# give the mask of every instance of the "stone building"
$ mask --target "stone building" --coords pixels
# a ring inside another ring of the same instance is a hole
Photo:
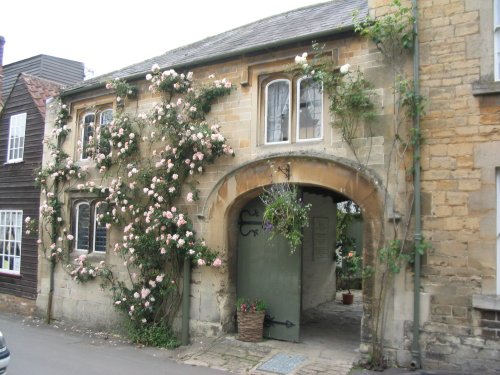
[[[70,109],[72,131],[64,150],[82,165],[93,166],[78,150],[88,115],[97,123],[116,110],[116,97],[104,87],[107,79],[124,78],[138,86],[137,99],[126,102],[125,110],[132,114],[149,110],[159,98],[149,92],[145,78],[154,62],[164,69],[194,72],[195,77],[227,77],[238,89],[215,104],[207,121],[220,124],[235,151],[235,158],[219,160],[199,178],[200,200],[187,206],[199,235],[223,254],[224,266],[220,269],[197,267],[191,276],[189,321],[192,333],[215,334],[233,329],[234,302],[242,287],[266,274],[263,289],[276,286],[277,262],[271,255],[247,250],[265,247],[260,235],[247,236],[252,224],[248,214],[260,209],[257,197],[270,183],[288,181],[303,188],[304,200],[312,203],[311,226],[305,230],[303,248],[279,267],[279,275],[286,275],[287,284],[282,290],[295,317],[279,316],[280,320],[300,319],[301,307],[316,305],[330,298],[334,289],[335,264],[332,255],[335,245],[335,202],[351,199],[361,207],[363,218],[363,267],[373,267],[375,274],[363,282],[364,311],[360,349],[366,355],[371,343],[381,268],[377,253],[392,237],[396,223],[407,221],[413,231],[410,179],[401,164],[394,164],[393,148],[395,111],[394,76],[373,43],[353,33],[352,11],[377,17],[390,11],[389,0],[337,0],[285,13],[223,33],[67,89],[61,96]],[[389,285],[384,316],[384,353],[391,363],[457,370],[497,373],[500,369],[500,297],[499,233],[500,191],[500,120],[498,112],[497,50],[499,33],[492,17],[500,11],[499,1],[445,0],[418,0],[419,49],[416,53],[421,91],[427,100],[420,124],[424,141],[421,148],[422,235],[432,245],[423,258],[419,292],[414,293],[414,267],[406,264]],[[311,42],[321,42],[334,64],[359,67],[374,85],[377,107],[372,127],[361,129],[351,148],[342,138],[339,129],[331,126],[327,94],[313,88],[309,95],[317,95],[313,104],[301,97],[305,77],[295,78],[286,71],[296,56],[306,51],[312,55]],[[79,284],[59,268],[54,276],[53,315],[92,325],[111,325],[120,320],[108,292],[101,291],[97,283]],[[121,234],[117,230],[106,234],[93,230],[94,243],[106,241],[106,248],[89,247],[84,251],[94,263],[103,260],[120,270],[121,260],[109,249]],[[277,95],[278,88],[286,91],[287,100],[277,99],[279,109],[288,112],[288,123],[279,129],[266,118],[270,97]],[[75,215],[81,202],[93,209],[93,198],[69,191],[64,195],[64,215],[75,226]],[[44,311],[48,305],[49,263],[40,261],[38,307]],[[312,124],[300,117],[302,108],[309,108],[315,120]],[[269,162],[283,171],[270,178]],[[419,320],[415,320],[414,301],[419,300]],[[289,340],[299,340],[300,324],[295,324],[297,331]],[[413,342],[415,332],[419,335],[416,347]],[[95,182],[101,178],[95,171]],[[420,329],[412,329],[415,321]],[[412,64],[409,56],[405,66]]]

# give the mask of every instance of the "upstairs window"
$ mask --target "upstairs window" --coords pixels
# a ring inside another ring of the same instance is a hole
[[[15,274],[20,274],[21,252],[22,228],[23,211],[17,210],[0,210],[0,272]]]
[[[82,150],[81,159],[83,160],[88,158],[87,148],[91,139],[92,138],[94,133],[95,115],[94,113],[89,113],[84,116],[83,120],[82,133]]]
[[[90,142],[91,138],[95,133],[95,125],[104,126],[110,123],[113,119],[113,109],[105,109],[97,113],[87,113],[83,116],[82,121],[81,148],[82,146],[81,159],[86,160],[89,156],[89,152],[87,152],[87,148]]]
[[[106,109],[100,113],[100,120],[99,122],[101,126],[103,126],[109,124],[113,119],[113,113],[112,109]]]
[[[322,84],[314,81],[311,77],[302,77],[298,79],[283,74],[281,78],[267,80],[262,83],[263,97],[261,119],[264,123],[264,133],[263,140],[265,145],[286,144],[297,142],[321,140],[323,136],[323,95]]]
[[[304,77],[298,80],[297,87],[297,141],[321,139],[323,136],[323,126],[322,122],[323,112],[323,98],[322,85],[316,82],[311,78]]]
[[[99,222],[100,215],[102,215],[105,211],[105,206],[100,202],[81,201],[75,205],[74,214],[74,218],[75,246],[75,250],[82,251],[102,253],[106,252],[107,242],[107,229],[105,224]]]
[[[7,162],[10,163],[19,162],[23,160],[24,150],[25,137],[25,133],[27,113],[20,113],[22,114],[17,114],[10,117],[9,135],[8,142]]]
[[[290,81],[282,79],[275,80],[267,84],[265,92],[266,99],[265,100],[266,107],[265,112],[265,125],[266,143],[285,143],[289,141],[290,137],[290,122],[291,118],[290,95]]]

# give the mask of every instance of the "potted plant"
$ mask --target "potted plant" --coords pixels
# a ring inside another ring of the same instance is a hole
[[[257,299],[251,301],[245,298],[238,298],[236,305],[237,310],[238,340],[250,342],[257,342],[262,340],[263,334],[263,329],[266,306],[265,302]]]
[[[310,224],[308,215],[312,204],[305,204],[299,196],[298,188],[287,183],[281,183],[279,184],[274,184],[269,188],[264,190],[264,192],[260,197],[265,206],[263,217],[263,226],[265,230],[269,231],[271,235],[270,239],[277,235],[283,235],[288,241],[290,245],[290,250],[292,254],[302,242],[302,229]]]
[[[342,266],[341,271],[343,278],[346,282],[347,292],[342,294],[343,304],[353,304],[353,296],[350,289],[352,284],[353,278],[359,274],[361,269],[361,257],[357,255],[354,251],[349,251],[346,255],[342,257]]]

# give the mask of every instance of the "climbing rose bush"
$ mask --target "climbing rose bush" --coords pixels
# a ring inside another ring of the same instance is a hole
[[[69,128],[67,122],[69,114],[65,104],[60,103],[51,146],[54,161],[40,171],[37,180],[47,198],[41,208],[41,221],[52,228],[49,256],[66,263],[64,268],[76,281],[85,282],[101,277],[104,286],[111,288],[114,296],[114,306],[124,312],[132,324],[134,333],[166,326],[164,322],[171,322],[179,307],[180,295],[178,287],[183,261],[187,257],[194,266],[222,267],[223,262],[216,252],[209,248],[202,239],[197,238],[192,222],[186,210],[198,200],[195,177],[203,172],[221,156],[234,156],[234,151],[222,133],[220,125],[207,122],[206,117],[215,102],[233,90],[230,80],[211,77],[210,84],[195,85],[193,72],[178,73],[174,70],[162,71],[156,63],[146,77],[150,94],[158,96],[150,111],[135,115],[127,112],[126,100],[135,98],[138,90],[123,80],[109,81],[105,87],[115,91],[118,111],[108,125],[95,126],[85,150],[98,172],[86,173],[61,150]],[[103,262],[96,265],[85,253],[72,261],[68,258],[74,241],[64,224],[68,222],[61,209],[62,193],[70,190],[92,193],[101,198],[96,219],[99,224],[120,232],[120,241],[111,244],[111,250],[121,258],[129,276],[124,280],[114,275],[111,268]],[[52,182],[57,179],[56,191]]]

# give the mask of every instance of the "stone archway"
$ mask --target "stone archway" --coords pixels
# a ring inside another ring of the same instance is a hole
[[[270,164],[290,167],[290,183],[320,187],[340,193],[357,203],[361,208],[365,223],[363,231],[364,242],[363,261],[364,266],[374,266],[375,250],[379,248],[383,241],[383,213],[381,181],[374,173],[346,159],[317,154],[289,153],[285,155],[270,155],[240,166],[224,176],[212,190],[207,199],[203,211],[205,222],[203,233],[208,243],[222,250],[225,254],[228,266],[227,279],[223,281],[226,295],[221,300],[221,320],[224,331],[232,328],[233,308],[236,297],[236,254],[238,226],[238,215],[243,207],[262,192],[262,188],[274,182],[286,182],[286,176],[279,172],[272,175]],[[362,324],[362,341],[366,341],[372,332],[369,320],[372,315],[373,279],[368,279],[363,289],[364,307],[364,318]]]

